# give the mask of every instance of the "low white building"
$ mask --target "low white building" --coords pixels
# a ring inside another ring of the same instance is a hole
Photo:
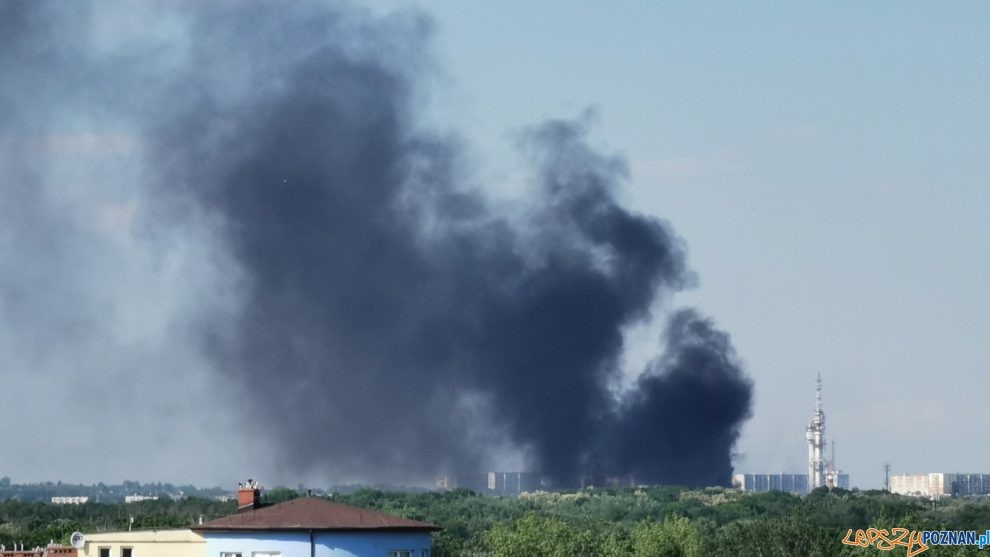
[[[86,504],[89,500],[89,496],[55,496],[51,498],[51,504]]]
[[[145,501],[157,500],[160,499],[156,496],[148,496],[140,495],[134,494],[136,495],[131,495],[125,496],[125,503],[133,503]]]
[[[188,529],[153,529],[147,530],[88,533],[84,535],[78,557],[205,557],[205,537]]]

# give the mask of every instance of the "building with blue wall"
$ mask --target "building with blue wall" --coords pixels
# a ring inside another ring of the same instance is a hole
[[[239,513],[196,526],[192,529],[206,538],[205,557],[429,557],[432,547],[432,532],[440,530],[438,525],[388,515],[316,498],[304,498],[269,506],[260,506],[257,489],[251,504],[239,495]]]

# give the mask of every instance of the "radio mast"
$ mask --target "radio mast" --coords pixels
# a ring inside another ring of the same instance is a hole
[[[819,371],[817,378],[815,411],[811,421],[806,430],[806,438],[809,450],[808,459],[808,493],[819,487],[825,486],[828,479],[830,467],[826,461],[825,454],[826,441],[825,436],[825,417],[822,407],[822,379]]]

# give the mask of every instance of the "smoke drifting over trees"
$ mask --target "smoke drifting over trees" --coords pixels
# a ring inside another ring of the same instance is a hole
[[[406,480],[484,469],[505,448],[522,451],[531,467],[563,486],[591,477],[634,477],[639,481],[707,485],[728,482],[732,448],[750,408],[751,389],[725,333],[690,309],[672,313],[661,354],[628,390],[620,390],[624,329],[651,317],[651,307],[690,282],[682,242],[664,221],[621,208],[614,196],[629,176],[623,160],[588,147],[586,121],[555,120],[533,126],[522,144],[533,165],[534,187],[523,211],[503,211],[471,184],[458,139],[429,131],[417,116],[429,71],[429,21],[416,13],[377,18],[362,12],[295,3],[189,5],[162,15],[170,32],[153,38],[130,37],[141,49],[107,38],[95,6],[73,22],[43,3],[4,3],[4,20],[17,31],[0,38],[35,54],[52,47],[52,56],[4,57],[3,68],[18,68],[24,81],[35,71],[68,71],[45,103],[24,100],[10,84],[3,88],[9,111],[2,113],[5,138],[18,135],[18,118],[8,107],[30,107],[34,118],[70,109],[115,122],[133,148],[140,180],[108,179],[127,201],[125,231],[153,256],[176,242],[196,247],[177,273],[187,289],[170,298],[184,309],[160,327],[170,340],[137,358],[138,364],[178,351],[234,391],[234,414],[247,434],[275,447],[279,466],[304,474],[323,473],[351,478]],[[7,244],[25,250],[20,233],[37,243],[50,236],[61,250],[86,250],[85,239],[52,225],[58,217],[29,215],[0,224]],[[79,278],[65,275],[30,288],[28,277],[5,273],[0,296],[7,314],[20,303],[37,306],[36,288],[62,290]],[[6,199],[27,187],[30,164],[14,163],[25,143],[8,140],[0,159]],[[94,294],[87,286],[73,307],[98,323],[117,323],[94,307]],[[124,299],[156,295],[124,284],[106,295]],[[67,256],[44,246],[38,255],[64,271]],[[72,340],[49,327],[55,345]],[[13,335],[28,335],[13,321],[6,322]],[[152,364],[149,378],[170,372]],[[51,135],[40,123],[33,135]],[[38,198],[39,212],[53,210]]]

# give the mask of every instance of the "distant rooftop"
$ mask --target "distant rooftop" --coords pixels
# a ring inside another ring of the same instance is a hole
[[[324,499],[306,497],[270,506],[259,507],[191,527],[196,532],[217,531],[312,530],[317,531],[350,530],[372,530],[437,531],[442,528],[434,524],[398,517],[328,501]]]

